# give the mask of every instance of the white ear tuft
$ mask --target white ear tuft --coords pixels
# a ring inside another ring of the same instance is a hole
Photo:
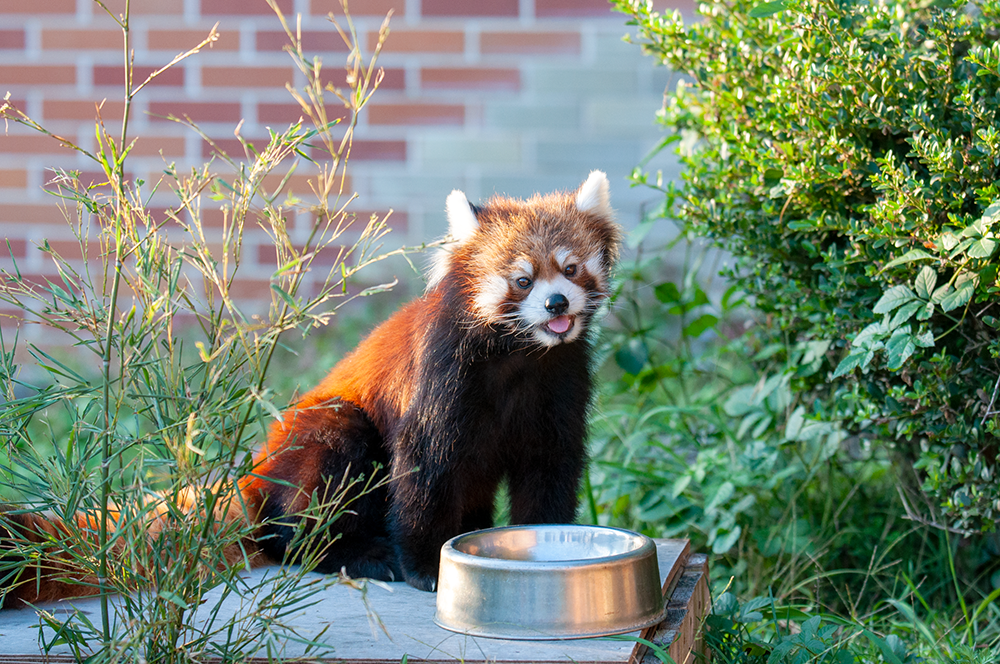
[[[459,190],[453,190],[446,200],[446,209],[449,226],[448,234],[450,241],[445,245],[439,248],[430,258],[430,266],[426,290],[430,291],[440,282],[451,268],[451,255],[456,246],[468,240],[479,227],[477,218],[465,194]]]
[[[576,196],[576,207],[581,211],[609,218],[614,215],[610,205],[609,182],[605,173],[599,170],[594,170],[589,175],[587,179],[581,186]]]
[[[468,239],[480,227],[475,214],[471,207],[467,198],[463,192],[456,189],[451,192],[446,201],[446,207],[449,224],[449,234],[456,242],[462,242]]]

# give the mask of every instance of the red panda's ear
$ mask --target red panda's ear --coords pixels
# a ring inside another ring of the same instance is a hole
[[[446,201],[446,207],[449,224],[449,235],[455,242],[463,242],[471,237],[479,227],[479,222],[473,209],[464,193],[456,189],[451,192]]]
[[[613,218],[613,211],[610,205],[609,184],[606,174],[598,170],[593,170],[576,194],[575,203],[578,210],[596,215],[607,219]]]
[[[473,236],[480,226],[474,210],[464,193],[459,190],[453,190],[446,200],[446,209],[449,225],[448,242],[440,247],[430,258],[430,269],[428,275],[427,291],[433,289],[444,277],[451,268],[451,254],[460,245]]]

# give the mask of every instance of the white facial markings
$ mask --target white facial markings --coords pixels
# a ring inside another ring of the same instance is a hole
[[[585,310],[588,300],[586,291],[561,274],[553,278],[536,281],[531,291],[519,307],[519,317],[524,323],[532,328],[535,339],[544,345],[549,346],[574,340],[581,333],[582,325],[575,323],[568,332],[561,336],[548,331],[545,326],[555,316],[545,308],[545,303],[550,297],[559,294],[564,296],[569,304],[564,314],[573,317],[577,316]]]
[[[497,319],[498,309],[507,300],[509,286],[507,280],[501,275],[496,274],[483,277],[478,284],[477,293],[474,299],[474,305],[477,311],[483,318],[492,321]]]
[[[571,251],[565,248],[558,248],[553,254],[556,262],[562,271],[568,264],[576,262]]]
[[[597,280],[601,290],[607,289],[606,276],[603,266],[603,256],[601,252],[588,258],[583,264],[587,272]]]

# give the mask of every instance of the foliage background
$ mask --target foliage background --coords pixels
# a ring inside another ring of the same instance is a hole
[[[635,185],[660,191],[664,205],[648,219],[676,218],[691,256],[700,257],[704,240],[724,251],[724,277],[733,287],[711,289],[695,258],[679,276],[664,266],[656,249],[626,268],[608,351],[621,375],[597,419],[592,518],[658,534],[695,533],[712,551],[718,601],[709,629],[722,661],[900,661],[917,656],[936,661],[993,661],[997,656],[998,631],[997,440],[996,241],[1000,164],[996,138],[998,31],[997,3],[801,1],[701,3],[699,22],[656,13],[640,1],[619,0],[645,53],[679,74],[658,118],[667,132],[660,149],[677,151],[684,167],[679,183],[640,166],[633,175]],[[780,621],[781,606],[801,609],[796,626]]]

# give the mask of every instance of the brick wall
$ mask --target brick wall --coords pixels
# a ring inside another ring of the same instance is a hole
[[[417,244],[444,232],[444,200],[451,188],[463,188],[473,202],[499,192],[517,195],[577,186],[594,167],[609,172],[614,202],[625,225],[633,224],[648,193],[628,189],[624,177],[662,134],[652,121],[670,75],[620,38],[627,31],[623,16],[610,12],[604,0],[353,0],[350,7],[364,48],[371,49],[386,11],[395,12],[380,63],[387,75],[359,126],[349,172],[359,197],[353,208],[360,212],[394,210],[392,244]],[[135,148],[130,175],[154,182],[168,160],[189,166],[200,163],[212,153],[194,132],[157,116],[189,114],[211,136],[232,142],[234,126],[243,118],[242,134],[251,140],[267,137],[266,127],[286,125],[300,116],[283,85],[297,81],[278,22],[263,0],[131,0],[136,71],[146,74],[202,39],[217,21],[221,35],[215,46],[156,79],[134,102],[130,134],[142,137]],[[0,94],[8,90],[14,102],[55,133],[71,136],[85,148],[94,146],[95,103],[107,98],[102,114],[112,122],[121,114],[121,33],[92,0],[0,0]],[[12,125],[0,139],[0,226],[22,271],[52,275],[51,261],[33,247],[44,238],[68,248],[74,239],[44,187],[53,166],[96,172],[94,165],[48,138]],[[340,7],[332,0],[277,0],[286,15],[301,14],[306,48],[323,56],[327,67],[341,68],[345,48],[325,14]],[[263,292],[274,254],[262,230],[247,234],[248,273],[258,273],[245,287],[247,295]],[[105,0],[110,9],[121,11],[125,0]]]

